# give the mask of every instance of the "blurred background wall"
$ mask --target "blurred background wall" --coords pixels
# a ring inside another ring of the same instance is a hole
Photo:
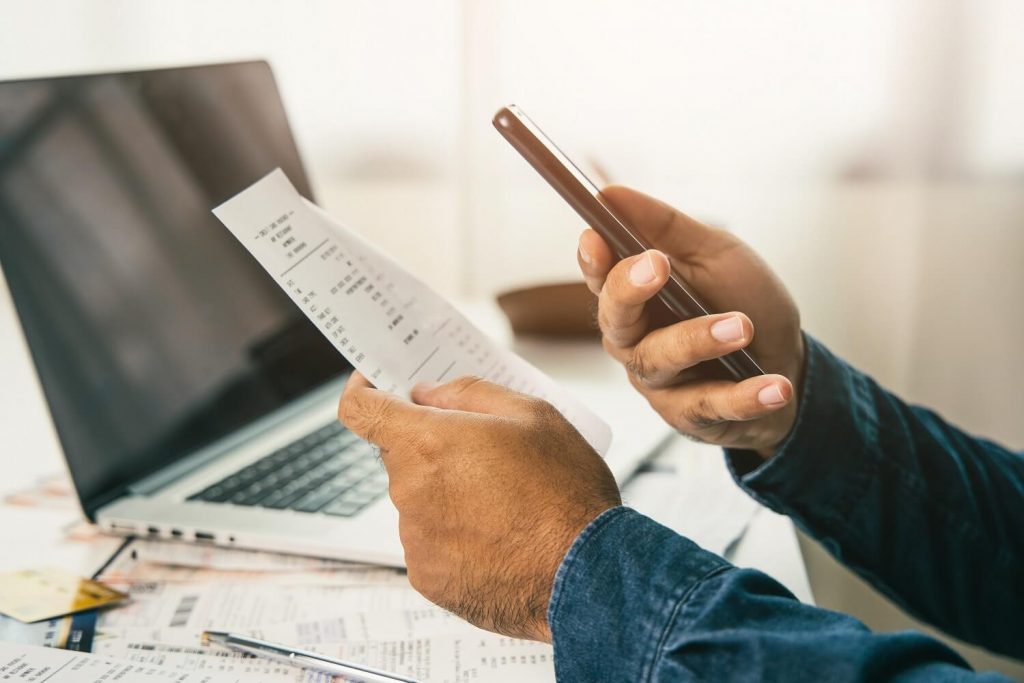
[[[1024,44],[1019,40],[1024,4],[1013,0],[796,1],[748,2],[545,0],[433,0],[426,2],[323,0],[174,0],[38,0],[5,4],[0,29],[0,78],[140,68],[253,58],[271,61],[319,199],[442,291],[455,296],[488,296],[507,287],[576,278],[575,243],[581,223],[490,128],[490,116],[502,103],[517,102],[573,156],[599,166],[610,178],[667,199],[694,216],[732,229],[757,247],[794,290],[808,331],[909,399],[931,405],[968,429],[1024,449],[1024,267]],[[819,603],[852,612],[877,628],[905,628],[907,621],[808,542],[803,543]],[[974,662],[1024,676],[1024,669],[970,651]]]

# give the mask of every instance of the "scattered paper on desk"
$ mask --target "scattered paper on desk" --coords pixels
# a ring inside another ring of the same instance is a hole
[[[141,640],[129,643],[116,655],[109,655],[137,666],[150,666],[187,676],[195,676],[214,672],[219,676],[227,676],[228,680],[249,683],[344,683],[347,679],[320,672],[302,669],[272,660],[253,657],[225,649],[194,644],[179,646]]]
[[[147,564],[254,573],[277,572],[342,571],[379,570],[377,566],[354,563],[333,559],[291,555],[264,551],[180,542],[145,539],[136,539],[119,555],[119,559],[128,559]]]
[[[326,683],[334,679],[218,648],[200,644],[203,630],[229,630],[324,653],[431,682],[482,680],[497,682],[554,681],[553,652],[548,645],[506,638],[481,630],[433,605],[413,590],[402,570],[342,564],[319,569],[307,568],[292,572],[271,570],[264,572],[161,565],[134,557],[131,552],[122,552],[104,571],[102,579],[129,592],[133,601],[121,608],[101,614],[92,651],[106,656],[186,672],[209,671],[244,674],[246,679],[266,683]],[[222,566],[236,566],[249,552],[228,548],[216,560]],[[265,566],[276,567],[275,559],[265,558]]]
[[[258,628],[326,619],[344,612],[397,611],[432,607],[418,594],[406,586],[387,585],[377,586],[353,585],[291,585],[285,582],[214,582],[198,584],[168,584],[140,581],[127,585],[133,598],[131,603],[102,615],[94,650],[99,651],[105,637],[114,631],[125,629],[143,629],[154,630],[183,629],[188,636],[186,641],[174,640],[167,642],[197,642],[203,630],[249,631]]]
[[[721,447],[678,439],[627,482],[622,491],[624,503],[695,542],[706,550],[723,555],[741,537],[760,506],[736,485],[726,467]]]
[[[440,609],[432,606],[419,609],[347,613],[317,621],[284,625],[257,630],[253,635],[274,642],[301,643],[302,647],[331,656],[355,661],[423,680],[461,681],[465,680],[508,681],[538,681],[553,680],[553,650],[548,645],[504,637],[483,631]]]
[[[310,585],[326,585],[338,588],[345,586],[389,586],[408,587],[408,581],[403,571],[391,568],[325,559],[309,558],[236,548],[204,547],[212,553],[197,556],[193,548],[181,543],[136,539],[127,544],[106,566],[101,577],[104,583],[128,591],[139,585],[155,587],[166,584],[241,583],[261,582],[265,584],[293,586]],[[209,560],[212,566],[201,566],[188,562],[199,557]],[[255,561],[247,568],[241,569],[249,559]],[[179,550],[182,556],[180,560],[174,556]],[[295,568],[290,571],[283,569],[290,566]]]
[[[79,511],[78,503],[73,486],[67,474],[63,472],[40,478],[29,487],[9,493],[3,499],[2,504],[38,508],[57,509]]]
[[[476,375],[515,390],[545,399],[554,405],[599,453],[605,454],[611,439],[609,426],[544,373],[490,339],[443,298],[351,230],[336,221],[299,195],[279,168],[213,211],[216,215],[347,360],[379,388],[407,397],[417,382],[442,382],[464,375]]]
[[[203,672],[183,672],[178,670],[136,663],[83,653],[8,642],[0,642],[0,680],[24,683],[94,683],[100,681],[129,681],[133,683],[235,683],[250,682],[254,679],[237,675]]]
[[[127,599],[127,595],[96,582],[59,569],[47,568],[24,570],[0,575],[0,613],[24,622],[34,622],[113,604]]]

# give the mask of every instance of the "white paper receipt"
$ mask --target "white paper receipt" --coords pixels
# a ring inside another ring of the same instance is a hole
[[[603,421],[533,365],[488,338],[447,301],[361,237],[300,196],[279,168],[212,211],[347,360],[379,388],[408,398],[412,387],[419,382],[444,382],[462,375],[475,375],[517,391],[539,397],[553,404],[601,455],[606,452],[611,440],[610,428]]]
[[[145,663],[138,663],[85,653],[13,643],[0,642],[0,680],[27,683],[101,683],[117,681],[136,683],[243,683],[243,676],[213,671],[184,671]]]

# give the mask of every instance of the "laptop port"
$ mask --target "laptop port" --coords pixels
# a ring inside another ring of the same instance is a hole
[[[195,540],[202,541],[213,542],[215,538],[213,533],[205,532],[195,531]]]
[[[153,526],[149,526],[147,530],[149,535],[159,535],[160,531],[161,530],[157,527]]]
[[[181,538],[184,534],[182,530],[178,529],[171,529],[171,535],[176,538]]]

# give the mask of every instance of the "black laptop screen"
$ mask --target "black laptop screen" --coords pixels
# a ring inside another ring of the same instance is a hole
[[[250,63],[0,83],[0,260],[80,497],[89,515],[128,484],[212,442],[348,370],[347,365],[209,210],[279,165],[307,198],[310,192],[269,66]]]

